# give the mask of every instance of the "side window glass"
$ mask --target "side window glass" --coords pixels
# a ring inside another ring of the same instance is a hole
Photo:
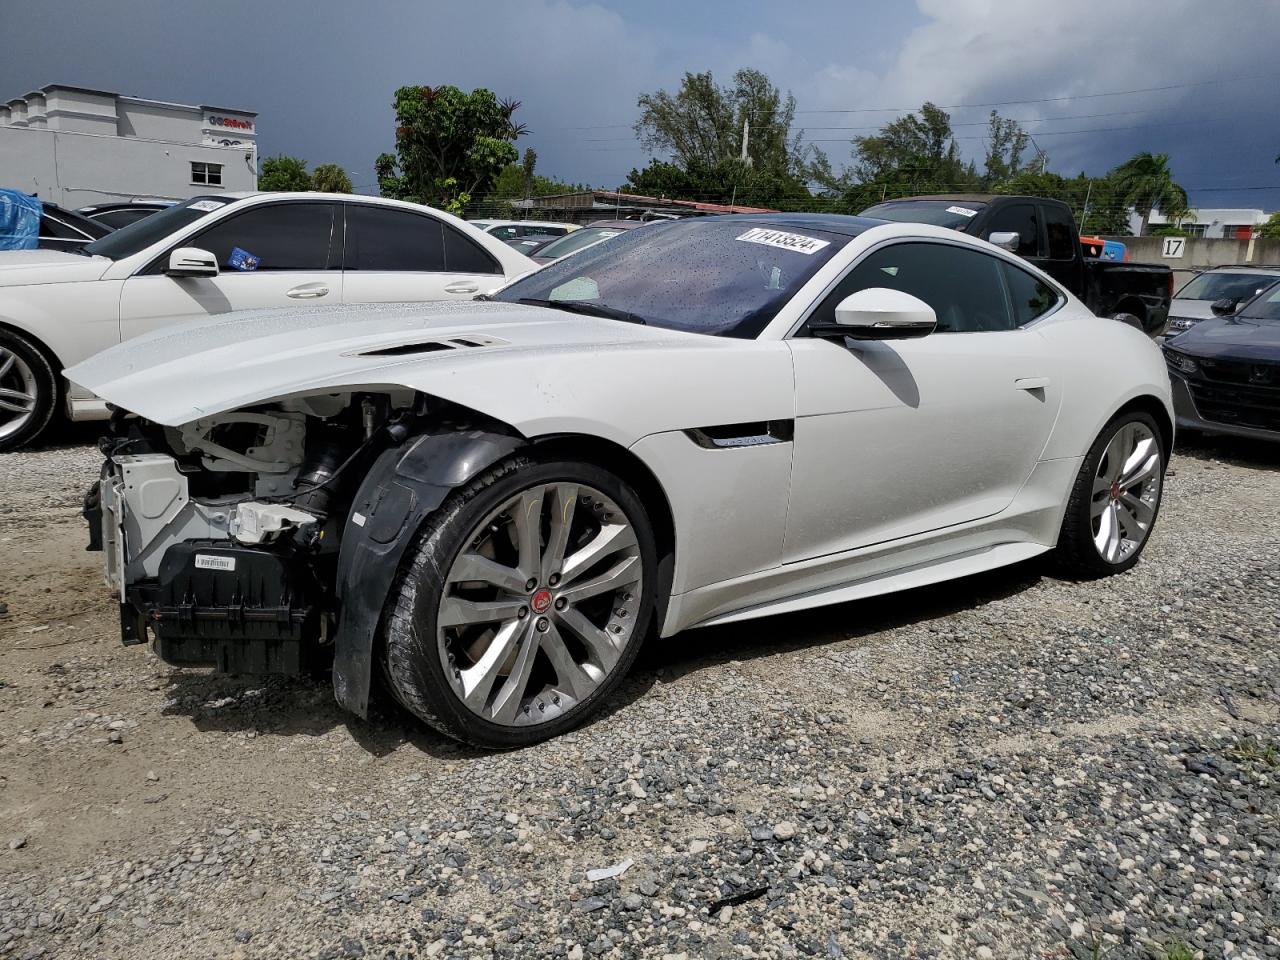
[[[989,239],[992,233],[1015,232],[1019,234],[1019,244],[1016,253],[1021,256],[1032,257],[1040,256],[1039,224],[1036,206],[1030,204],[1017,204],[1001,208],[994,213],[984,232],[984,239]]]
[[[494,228],[488,232],[493,236],[501,240],[505,240],[514,239],[518,234],[517,226],[511,225],[506,225]]]
[[[57,240],[84,240],[82,236],[63,223],[46,214],[40,218],[40,236],[47,237]]]
[[[443,233],[440,221],[428,216],[395,209],[348,204],[346,210],[346,237],[343,270],[354,271],[442,272],[445,268]]]
[[[215,255],[221,268],[236,271],[322,271],[328,268],[334,205],[323,203],[281,203],[254,208],[216,224],[181,244],[207,250]]]
[[[1004,273],[1014,314],[1014,321],[1019,327],[1027,324],[1048,312],[1059,302],[1059,295],[1052,287],[1030,273],[1006,262],[1002,262],[1001,267]]]
[[[813,314],[813,322],[834,322],[835,306],[848,295],[863,289],[882,287],[902,291],[927,302],[937,314],[937,332],[975,332],[1009,330],[1014,326],[1000,271],[1000,261],[984,253],[946,244],[907,242],[886,246],[870,254],[852,268]]]
[[[501,275],[503,271],[497,261],[477,243],[452,226],[444,225],[445,253],[446,269],[452,273]]]
[[[1078,243],[1072,220],[1063,216],[1062,212],[1050,207],[1046,212],[1046,228],[1048,239],[1048,255],[1051,260],[1074,260]]]

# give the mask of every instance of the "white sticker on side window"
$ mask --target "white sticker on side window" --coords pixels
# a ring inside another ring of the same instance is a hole
[[[977,215],[978,211],[968,208],[960,206],[950,206],[946,208],[946,212],[952,213],[970,218]]]
[[[194,564],[196,568],[231,572],[235,570],[236,562],[235,557],[196,554]]]
[[[807,255],[812,255],[829,245],[829,241],[822,240],[802,235],[777,230],[762,228],[753,228],[736,238],[739,241],[755,243],[792,251]]]
[[[214,200],[201,200],[191,204],[190,209],[206,212],[210,212],[218,209],[226,203]]]

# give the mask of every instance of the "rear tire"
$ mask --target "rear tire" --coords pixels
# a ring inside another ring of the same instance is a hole
[[[382,666],[388,687],[405,708],[441,733],[481,748],[500,749],[529,745],[563,733],[593,714],[623,679],[640,649],[655,607],[656,549],[648,517],[638,496],[624,481],[596,465],[563,461],[541,462],[519,455],[497,464],[454,492],[424,526],[392,591],[384,635]]]
[[[1117,416],[1103,429],[1083,461],[1068,503],[1054,557],[1058,570],[1075,578],[1092,579],[1125,572],[1138,562],[1158,516],[1168,458],[1155,420],[1147,412],[1131,411]]]
[[[44,353],[26,338],[11,330],[0,328],[0,453],[17,450],[29,444],[42,434],[54,418],[60,394],[56,372]]]

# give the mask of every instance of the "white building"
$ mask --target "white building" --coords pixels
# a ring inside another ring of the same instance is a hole
[[[115,200],[150,198],[181,200],[197,194],[255,189],[257,168],[256,113],[208,106],[194,106],[123,96],[110,92],[52,84],[0,105],[0,187],[16,188],[71,208]]]
[[[1191,236],[1213,239],[1250,239],[1256,229],[1268,220],[1270,214],[1258,209],[1208,208],[1192,208],[1179,226]],[[1153,211],[1149,219],[1149,230],[1168,225],[1170,220],[1158,211]],[[1142,219],[1134,212],[1130,217],[1130,229],[1136,234]]]

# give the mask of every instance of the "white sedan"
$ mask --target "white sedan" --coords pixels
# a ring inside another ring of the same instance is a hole
[[[116,343],[184,317],[218,314],[241,309],[321,303],[357,303],[469,299],[537,266],[522,254],[454,217],[421,205],[354,195],[310,193],[223,194],[197,197],[154,214],[83,247],[83,253],[39,250],[0,253],[0,452],[17,448],[37,437],[55,417],[64,401],[72,419],[105,418],[106,406],[88,391],[64,390],[58,372]]]
[[[810,608],[927,584],[1049,554],[1076,578],[1111,575],[1137,563],[1156,520],[1173,429],[1169,376],[1157,345],[1132,327],[1096,317],[1045,274],[986,242],[941,228],[837,216],[777,215],[694,219],[651,225],[552,264],[478,303],[255,313],[160,332],[118,347],[67,372],[70,379],[137,417],[116,419],[100,492],[90,499],[91,530],[122,602],[125,642],[152,640],[166,661],[238,672],[293,671],[331,658],[337,700],[363,716],[376,670],[406,708],[449,735],[489,748],[525,744],[567,730],[597,709],[627,672],[645,636]]]

